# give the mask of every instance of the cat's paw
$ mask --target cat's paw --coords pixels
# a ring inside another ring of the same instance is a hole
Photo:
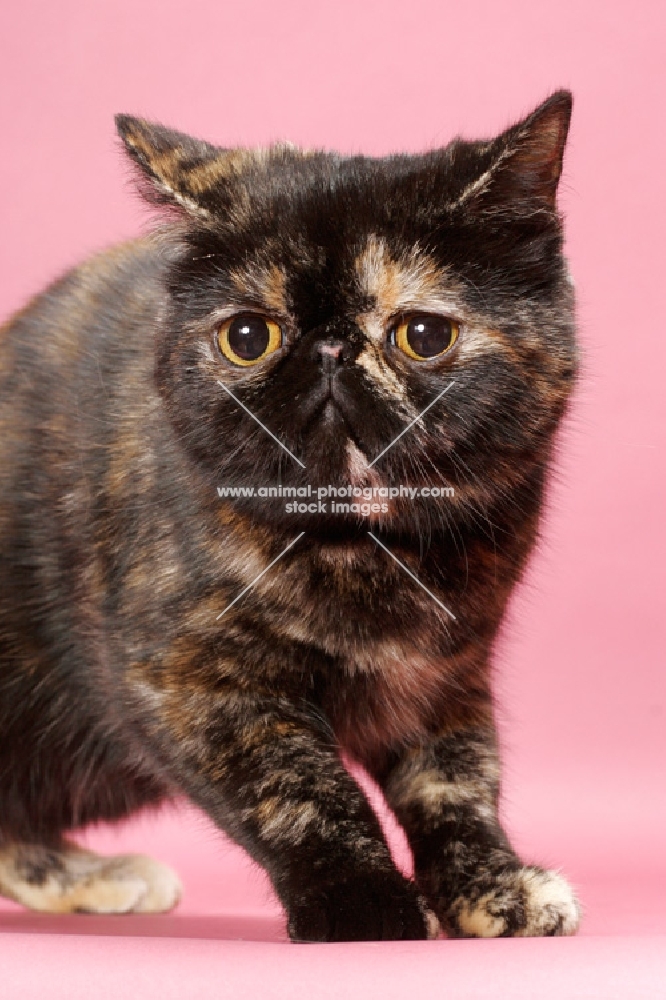
[[[173,909],[181,895],[181,884],[176,874],[167,866],[147,856],[139,855],[100,856],[70,843],[56,849],[33,845],[10,845],[0,851],[0,893],[34,910],[51,913],[83,913],[110,914],[135,913],[160,913]]]
[[[467,892],[454,900],[447,909],[446,920],[447,928],[453,936],[476,937],[572,935],[578,930],[581,913],[579,904],[570,885],[559,873],[534,866],[526,866],[517,870],[506,872],[498,876],[491,887],[472,883]]]
[[[168,866],[148,856],[136,854],[137,855],[121,855],[109,859],[109,863],[100,870],[100,880],[118,884],[125,880],[136,882],[137,888],[141,887],[135,900],[126,912],[139,913],[161,913],[171,911],[180,899],[182,894],[182,885],[176,873]]]
[[[440,930],[439,922],[412,884],[397,873],[392,876],[382,873],[367,873],[298,895],[289,906],[288,930],[291,940],[299,942],[382,940],[414,940],[438,937]]]

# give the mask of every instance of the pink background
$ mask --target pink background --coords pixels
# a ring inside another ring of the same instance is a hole
[[[7,316],[56,274],[97,248],[139,232],[148,216],[131,192],[113,129],[113,112],[136,112],[225,145],[287,138],[298,143],[372,153],[443,145],[456,133],[482,137],[504,127],[561,85],[573,88],[576,102],[560,200],[567,217],[567,247],[578,289],[585,373],[565,432],[541,549],[514,601],[498,656],[497,683],[504,746],[506,822],[528,858],[561,866],[578,888],[587,912],[580,938],[570,940],[298,946],[285,944],[280,915],[263,876],[192,811],[139,821],[120,831],[94,831],[88,840],[106,850],[147,850],[176,865],[185,881],[186,897],[173,917],[43,919],[0,903],[0,959],[6,997],[37,997],[47,981],[51,999],[99,996],[151,997],[404,995],[421,987],[452,997],[665,997],[666,991],[665,726],[663,468],[664,426],[663,243],[666,226],[664,8],[657,0],[460,2],[340,0],[336,3],[175,0],[5,0],[0,11],[0,318]]]

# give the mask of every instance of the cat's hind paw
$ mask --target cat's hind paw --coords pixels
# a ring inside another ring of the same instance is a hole
[[[510,936],[521,937],[573,935],[578,930],[581,914],[580,906],[570,885],[559,873],[534,866],[527,866],[498,876],[491,888],[471,885],[469,892],[455,899],[448,909],[447,924],[453,936],[474,937],[491,937]]]
[[[182,894],[181,884],[176,874],[167,866],[145,855],[124,855],[103,857],[69,844],[56,849],[35,845],[10,845],[0,850],[0,893],[33,910],[51,913],[94,913],[98,914],[159,913],[173,909]]]

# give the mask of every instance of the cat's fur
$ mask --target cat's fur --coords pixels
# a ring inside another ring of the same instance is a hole
[[[64,836],[92,820],[115,820],[184,792],[265,867],[287,912],[289,932],[297,940],[426,937],[440,923],[450,935],[572,934],[578,923],[578,904],[563,877],[520,862],[496,819],[499,779],[488,661],[507,601],[534,543],[554,437],[577,371],[572,300],[555,197],[571,109],[571,95],[559,91],[523,121],[490,142],[460,141],[421,156],[347,157],[278,145],[262,151],[223,150],[146,122],[120,115],[117,126],[151,199],[171,209],[157,233],[97,256],[52,285],[0,331],[0,891],[38,910],[165,910],[178,898],[177,878],[147,857],[105,859],[80,851]],[[286,514],[284,500],[219,499],[218,485],[453,485],[456,495],[442,501],[396,499],[371,520],[351,514]],[[221,356],[215,337],[223,318],[248,309],[276,319],[283,328],[284,346],[255,366],[239,367]],[[412,312],[443,313],[460,321],[459,343],[439,360],[414,361],[387,340],[392,321]],[[369,802],[339,759],[341,748],[375,777],[405,830],[414,854],[414,882],[397,872]],[[219,614],[303,531],[302,537],[218,620]],[[306,467],[299,465],[236,401],[243,403]],[[368,534],[368,530],[436,596],[439,604]],[[370,469],[369,464],[414,419],[414,424]],[[454,384],[421,419],[415,419],[451,380]]]

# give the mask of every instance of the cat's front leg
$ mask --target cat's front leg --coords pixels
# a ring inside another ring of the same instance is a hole
[[[406,832],[414,854],[415,880],[449,935],[482,937],[567,935],[577,932],[581,911],[571,887],[559,873],[522,863],[512,848],[498,820],[499,771],[493,731],[476,729],[451,733],[405,752],[381,778],[385,794]]]
[[[171,754],[181,786],[213,819],[254,857],[267,871],[287,912],[289,936],[297,941],[420,939],[432,936],[437,924],[414,885],[395,868],[376,817],[362,792],[341,763],[331,735],[315,712],[284,699],[231,688],[209,695],[180,691],[171,694],[161,711],[177,750]]]

